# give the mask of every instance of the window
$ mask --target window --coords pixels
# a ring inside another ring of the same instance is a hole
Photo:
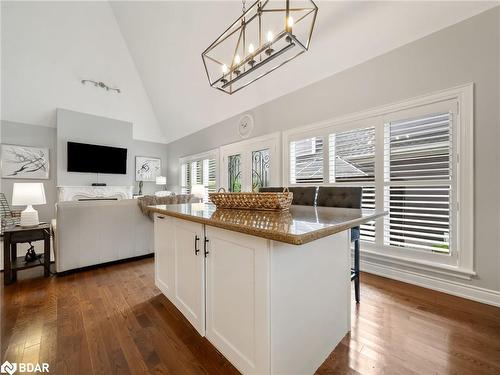
[[[362,208],[367,209],[375,209],[375,203],[375,127],[351,130],[342,132],[329,134],[329,179],[330,183],[338,185],[350,185],[353,183],[366,182],[369,184],[363,185],[362,200]],[[360,230],[361,239],[370,242],[374,242],[376,233],[375,228],[375,220],[361,225]]]
[[[290,182],[293,184],[303,184],[307,183],[311,184],[323,182],[323,137],[314,137],[290,142]]]
[[[228,190],[231,192],[241,192],[241,181],[242,177],[241,172],[241,154],[237,154],[228,156]]]
[[[289,160],[289,166],[283,175],[292,185],[309,184],[337,186],[359,186],[363,188],[362,207],[388,211],[387,216],[361,226],[362,249],[368,256],[389,261],[396,259],[406,265],[418,265],[453,274],[473,275],[473,152],[472,84],[460,87],[376,109],[301,129],[294,129],[284,132],[285,155],[283,160]]]
[[[195,185],[202,185],[204,188],[203,198],[204,202],[208,202],[208,193],[216,191],[217,185],[217,161],[218,155],[214,152],[210,152],[212,153],[196,155],[190,157],[182,158],[180,162],[180,167],[181,171],[180,176],[181,194],[191,194],[193,191],[192,187]]]
[[[207,165],[206,170],[208,171],[208,175],[206,180],[207,182],[208,193],[216,192],[217,188],[217,163],[215,159],[205,159],[206,165]]]
[[[270,171],[271,153],[269,148],[260,150],[252,151],[252,192],[259,192],[261,187],[268,187],[270,184]]]
[[[426,250],[437,252],[449,253],[451,225],[450,207],[452,172],[451,164],[452,158],[452,130],[450,113],[435,113],[414,118],[395,121],[385,124],[384,148],[385,188],[384,192],[385,206],[389,212],[384,222],[384,242],[388,245]]]
[[[375,181],[375,128],[372,127],[364,129],[359,129],[338,133],[329,134],[330,181],[331,183],[340,182],[371,181]]]
[[[181,164],[181,193],[184,194],[190,194],[191,188],[191,172],[190,163],[185,163]]]

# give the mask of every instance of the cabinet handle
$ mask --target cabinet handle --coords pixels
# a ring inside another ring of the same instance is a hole
[[[207,257],[209,253],[209,250],[208,252],[207,248],[209,241],[210,240],[206,237],[205,236],[204,243],[204,256]]]
[[[157,216],[158,219],[165,219],[165,217],[163,216]]]
[[[199,255],[198,254],[200,251],[198,247],[198,241],[200,240],[199,236],[195,235],[194,246],[195,255]]]

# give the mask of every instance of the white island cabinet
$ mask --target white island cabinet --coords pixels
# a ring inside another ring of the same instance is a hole
[[[205,334],[205,262],[203,252],[204,229],[202,224],[172,218],[162,215],[156,215],[155,226],[155,275],[156,285],[183,314],[201,335]]]
[[[242,374],[304,375],[313,374],[350,329],[350,228],[379,217],[385,213],[363,212],[359,210],[293,206],[288,213],[238,211],[234,210],[216,211],[214,206],[209,204],[184,204],[149,207],[155,214],[155,261],[156,285],[185,316],[201,335],[206,337]]]
[[[206,260],[206,338],[239,370],[245,374],[269,374],[271,357],[270,348],[271,335],[270,328],[271,309],[270,290],[270,241],[217,228],[206,226],[207,246],[208,253]]]

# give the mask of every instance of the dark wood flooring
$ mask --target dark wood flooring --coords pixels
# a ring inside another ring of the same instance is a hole
[[[13,362],[48,362],[52,374],[237,374],[235,368],[222,357],[206,339],[201,338],[169,301],[154,286],[152,258],[57,277],[45,278],[37,276],[36,270],[20,273],[18,283],[5,287],[0,285],[1,319],[1,358]],[[362,300],[359,306],[353,305],[351,334],[347,335],[316,373],[324,374],[500,374],[500,309],[368,274],[362,274]]]

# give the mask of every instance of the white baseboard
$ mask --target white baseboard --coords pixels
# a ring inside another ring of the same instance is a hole
[[[408,283],[453,295],[483,303],[495,306],[500,307],[500,291],[492,290],[469,285],[444,279],[438,277],[421,274],[413,271],[406,270],[402,270],[392,266],[379,264],[364,260],[360,260],[360,267],[362,271]]]

